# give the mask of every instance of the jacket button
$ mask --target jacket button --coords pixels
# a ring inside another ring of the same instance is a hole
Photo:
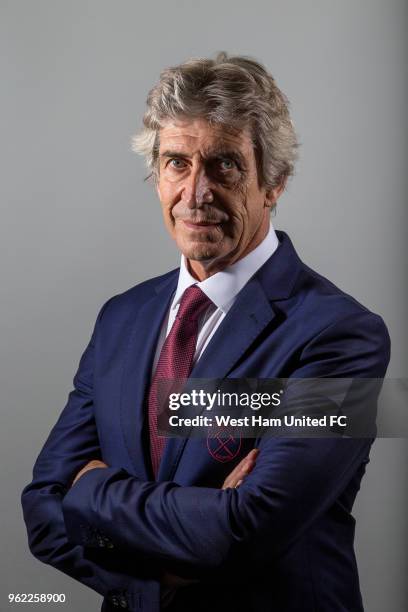
[[[103,542],[104,540],[104,545],[108,548],[112,548],[114,547],[113,543],[108,537],[104,536],[102,536]]]

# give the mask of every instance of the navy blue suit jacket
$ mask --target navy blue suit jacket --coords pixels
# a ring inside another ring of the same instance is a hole
[[[354,523],[351,510],[369,456],[370,440],[345,438],[266,438],[258,441],[260,452],[255,469],[238,489],[220,490],[225,477],[255,443],[247,439],[233,463],[218,462],[208,451],[205,439],[169,439],[156,482],[152,478],[146,434],[146,395],[159,331],[177,284],[178,269],[143,283],[108,301],[99,313],[91,340],[82,357],[67,404],[36,461],[32,482],[24,489],[22,500],[30,548],[35,557],[59,569],[104,595],[103,609],[158,610],[162,569],[201,581],[179,589],[168,611],[235,610],[282,612],[355,612],[363,610],[353,547]],[[278,231],[279,248],[243,288],[191,374],[195,378],[384,377],[389,359],[389,337],[383,321],[301,262],[286,234]],[[101,458],[111,467],[89,471],[70,489],[75,474],[91,458]]]

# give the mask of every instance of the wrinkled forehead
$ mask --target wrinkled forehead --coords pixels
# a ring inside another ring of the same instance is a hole
[[[195,118],[193,119],[170,119],[163,123],[159,133],[159,148],[160,154],[164,151],[170,149],[174,150],[186,148],[192,152],[196,150],[206,154],[232,150],[236,150],[242,153],[249,153],[253,148],[253,143],[250,130],[247,126],[239,127],[217,123],[210,123],[205,119]]]

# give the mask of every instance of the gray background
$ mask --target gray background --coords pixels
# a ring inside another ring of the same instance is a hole
[[[65,592],[69,603],[62,608],[74,611],[99,609],[100,596],[29,556],[19,503],[20,490],[29,481],[32,463],[65,402],[79,358],[87,342],[98,309],[108,297],[178,264],[178,255],[162,227],[159,206],[151,186],[144,182],[143,162],[130,152],[130,136],[140,125],[146,95],[162,68],[193,56],[208,56],[219,50],[253,55],[266,64],[292,103],[293,118],[302,144],[297,172],[280,204],[274,225],[289,232],[302,259],[385,318],[392,338],[392,360],[388,376],[407,376],[406,274],[406,232],[407,146],[406,3],[401,0],[278,1],[240,0],[142,3],[137,1],[1,0],[0,13],[1,110],[1,245],[2,249],[1,318],[1,534],[0,609],[17,609],[7,604],[8,592]],[[357,521],[356,547],[367,612],[401,612],[408,608],[404,580],[407,574],[407,440],[378,440],[355,509]]]

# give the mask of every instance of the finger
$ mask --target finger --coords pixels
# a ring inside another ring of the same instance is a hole
[[[231,488],[233,488],[234,487],[236,482],[239,478],[238,476],[232,477],[234,476],[230,475],[224,480],[223,486],[222,484],[222,489]]]
[[[253,449],[247,456],[242,463],[240,471],[242,476],[242,474],[249,474],[252,470],[256,464],[256,459],[259,452],[257,449]]]
[[[240,461],[240,462],[225,479],[224,484],[231,483],[235,483],[239,477],[244,467],[247,460],[247,455],[245,458]]]
[[[248,466],[252,466],[255,464],[257,456],[259,452],[258,449],[252,449],[244,458],[238,465],[236,469],[238,468],[238,471],[242,471],[244,468],[244,470],[248,468]]]
[[[109,466],[100,460],[91,460],[79,471],[75,477],[72,482],[72,486],[87,472],[93,469],[98,468],[106,468]]]
[[[222,487],[223,489],[228,488],[234,488],[237,482],[241,479],[242,475],[241,469],[233,474],[231,473],[225,480]]]
[[[222,488],[223,489],[236,487],[238,481],[243,479],[243,477],[250,473],[255,465],[256,461],[256,458],[259,453],[259,449],[252,449],[241,461],[227,477],[224,482]]]

